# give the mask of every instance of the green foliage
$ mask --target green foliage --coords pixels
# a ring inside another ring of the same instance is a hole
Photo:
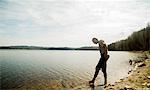
[[[116,50],[120,51],[121,50],[126,51],[141,50],[145,50],[143,51],[148,50],[150,50],[150,26],[147,26],[147,27],[139,31],[135,32],[130,36],[127,38],[128,39],[118,41],[109,45],[108,46],[109,50]]]

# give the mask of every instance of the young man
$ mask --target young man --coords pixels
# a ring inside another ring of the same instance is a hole
[[[102,71],[104,75],[104,83],[106,86],[107,82],[107,74],[106,69],[107,61],[109,57],[108,53],[108,49],[104,41],[102,40],[98,41],[98,39],[97,38],[93,38],[92,40],[94,44],[99,44],[99,49],[101,57],[95,69],[96,69],[95,72],[93,79],[90,81],[89,80],[89,84],[93,84],[94,85],[95,80],[98,74],[100,69],[102,69]]]

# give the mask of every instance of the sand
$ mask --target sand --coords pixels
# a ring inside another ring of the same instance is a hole
[[[112,85],[108,84],[105,88],[104,86],[104,90],[150,90],[150,52],[146,51],[144,52],[139,52],[137,53],[141,53],[143,54],[141,58],[142,59],[136,60],[132,60],[132,64],[134,68],[133,69],[129,71],[129,76],[125,78],[121,79],[120,80],[120,81],[114,83],[116,84]]]

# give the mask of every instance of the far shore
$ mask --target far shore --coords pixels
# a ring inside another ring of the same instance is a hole
[[[98,49],[98,47],[94,46],[90,46],[78,47],[74,48],[76,47],[48,47],[34,46],[0,46],[0,50],[77,50],[90,51],[97,51]],[[109,50],[109,49],[108,47],[108,51],[126,51],[128,50]],[[128,51],[130,52],[133,52],[140,53],[145,51]]]

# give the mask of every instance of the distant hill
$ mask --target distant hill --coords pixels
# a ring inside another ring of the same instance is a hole
[[[87,46],[85,47],[75,48],[75,50],[98,50],[98,47],[91,46]]]
[[[0,46],[0,49],[47,49],[43,47],[31,46]]]
[[[45,47],[31,46],[0,46],[0,49],[20,49],[33,50],[73,50],[75,48],[62,47]]]
[[[77,48],[65,47],[44,47],[30,46],[0,46],[0,49],[19,49],[32,50],[96,50],[99,48],[90,46],[88,47],[81,47]]]
[[[142,29],[142,30],[135,32],[127,38],[128,39],[118,41],[113,43],[109,45],[108,44],[108,49],[111,50],[126,51],[141,50],[145,50],[143,51],[150,50],[150,25],[146,26],[148,27]]]

